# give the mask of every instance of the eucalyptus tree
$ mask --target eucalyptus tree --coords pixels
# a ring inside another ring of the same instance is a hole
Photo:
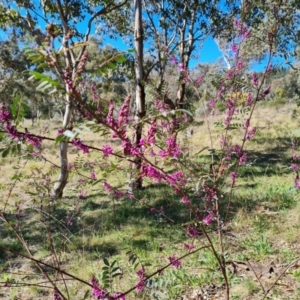
[[[146,97],[145,93],[144,78],[144,32],[142,16],[142,0],[134,0],[134,36],[135,58],[135,106],[136,104],[135,113],[135,123],[134,141],[134,146],[140,149],[140,143],[142,136],[142,127],[141,119],[146,115],[145,101]],[[141,168],[141,164],[142,162],[140,158],[136,158],[132,168],[137,170],[137,172],[134,176],[132,184],[133,187],[139,189],[142,187],[142,180],[139,175],[139,171]]]
[[[102,24],[106,24],[112,34],[125,22],[122,18],[122,13],[126,13],[124,7],[128,4],[128,0],[119,1],[117,0],[101,1],[63,0],[35,1],[17,0],[16,5],[18,9],[13,15],[17,28],[23,32],[28,33],[34,38],[35,46],[35,50],[29,53],[34,60],[42,64],[52,68],[62,83],[64,92],[63,99],[65,106],[65,110],[62,127],[65,130],[73,130],[74,112],[76,105],[76,86],[80,80],[88,55],[87,47],[92,28],[93,23]],[[53,200],[62,196],[63,190],[68,180],[68,143],[61,140],[59,153],[60,159],[60,174],[53,188],[52,193]],[[86,34],[81,33],[79,25],[80,22],[85,22]],[[2,8],[7,11],[11,10],[9,3]],[[46,33],[38,27],[41,26],[46,26]],[[33,72],[33,76],[40,78],[39,74]],[[1,24],[7,24],[7,20]]]
[[[164,1],[152,0],[144,3],[148,23],[147,24],[148,33],[149,38],[148,41],[151,45],[149,50],[155,59],[152,68],[158,72],[158,78],[156,87],[159,92],[165,83],[165,78],[166,69],[171,58],[174,57],[172,62],[177,64],[179,71],[177,92],[173,104],[168,101],[171,108],[183,108],[186,85],[184,80],[191,65],[191,60],[196,59],[199,55],[199,47],[205,40],[208,36],[221,34],[222,30],[228,26],[228,20],[237,12],[237,4],[230,2],[222,3],[216,0],[212,1],[186,0],[182,1],[176,0],[170,0]]]

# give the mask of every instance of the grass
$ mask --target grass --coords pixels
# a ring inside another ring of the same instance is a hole
[[[190,241],[185,232],[185,225],[191,221],[191,215],[183,209],[178,196],[174,195],[171,189],[163,185],[146,182],[145,188],[135,196],[141,201],[135,201],[124,197],[117,199],[103,192],[101,182],[94,186],[87,183],[78,183],[80,176],[74,172],[71,176],[63,198],[56,203],[49,204],[46,187],[48,180],[54,181],[58,174],[46,161],[29,159],[24,166],[24,160],[12,156],[1,160],[1,172],[6,175],[0,177],[0,192],[3,206],[7,198],[7,184],[16,172],[22,172],[23,176],[17,183],[9,200],[7,217],[21,232],[35,258],[51,264],[56,264],[58,260],[63,269],[87,281],[95,274],[103,285],[104,257],[120,268],[120,276],[116,276],[112,288],[116,291],[123,291],[133,286],[137,280],[135,270],[145,266],[148,274],[168,263],[168,256],[179,256],[186,253],[182,245]],[[299,195],[293,187],[293,176],[289,167],[291,156],[291,135],[298,127],[297,122],[273,108],[261,106],[255,114],[253,124],[262,128],[254,140],[247,144],[248,163],[240,169],[239,176],[230,207],[229,218],[224,225],[224,244],[228,263],[236,261],[263,263],[274,262],[280,264],[288,263],[299,256],[300,212]],[[176,299],[191,290],[214,283],[222,285],[222,278],[215,258],[209,250],[205,249],[182,261],[183,268],[166,270],[163,276],[155,277],[150,281],[144,294],[131,293],[127,299]],[[22,258],[0,249],[0,282],[27,282],[34,283],[43,281],[33,264]],[[260,299],[262,294],[256,278],[229,272],[233,299]],[[0,299],[52,299],[51,289],[34,286],[0,289]],[[88,177],[93,169],[101,167],[101,163],[95,151],[83,157],[76,149],[71,148],[70,161],[84,167],[83,174]],[[188,143],[191,156],[209,145],[209,138],[205,126],[199,121],[194,127],[194,135],[190,137]],[[0,220],[0,244],[18,252],[25,253],[24,248],[7,226]],[[85,292],[90,297],[90,289],[75,281],[68,283],[70,299],[84,299]],[[209,168],[208,151],[204,150],[201,154],[190,160],[200,171]],[[121,172],[115,173],[107,173],[105,179],[113,185],[118,185],[127,180],[128,174]],[[56,148],[50,143],[45,142],[44,147],[48,159],[57,164]],[[83,136],[85,141],[99,147],[108,141],[98,140],[89,132],[85,132]],[[158,213],[151,212],[149,207],[164,208],[164,211],[175,223],[165,219]],[[229,194],[225,191],[221,203],[224,217]],[[295,267],[288,271],[292,277],[299,281],[299,270]],[[62,280],[53,270],[45,268],[50,277],[57,280]],[[280,299],[280,287],[276,287],[270,299]],[[219,141],[220,133],[218,128],[212,127],[213,138]],[[200,248],[206,240],[201,236],[195,243]],[[58,126],[49,126],[50,134],[54,136]],[[214,115],[211,120],[212,125],[223,117]],[[77,198],[81,191],[88,195],[82,199]],[[216,233],[212,230],[211,235],[213,241],[217,241]],[[232,140],[238,142],[239,138],[232,133]],[[51,247],[54,247],[57,258],[53,257]],[[37,126],[31,129],[37,132],[41,126]],[[67,220],[71,220],[73,225],[67,226]],[[62,281],[58,286],[63,287]]]

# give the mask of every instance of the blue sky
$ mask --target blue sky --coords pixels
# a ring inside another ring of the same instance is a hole
[[[196,49],[193,55],[196,55],[200,58],[191,60],[190,67],[193,68],[196,64],[201,63],[213,63],[222,58],[222,54],[219,50],[216,44],[212,38],[208,37],[202,46],[203,47],[198,47],[198,54]],[[126,51],[131,47],[123,42],[121,38],[113,39],[103,36],[104,45],[109,44],[121,51]],[[86,19],[77,25],[80,32],[85,33],[87,28],[87,23],[90,17],[88,14]],[[39,17],[39,26],[42,31],[45,32],[46,22]],[[264,69],[265,61],[262,61],[261,64],[252,67],[257,71]],[[92,25],[91,35],[95,34],[95,24]],[[4,36],[3,32],[0,31],[0,38]],[[23,10],[19,12],[23,15],[25,15],[25,11]],[[278,62],[281,62],[283,60],[277,59]]]

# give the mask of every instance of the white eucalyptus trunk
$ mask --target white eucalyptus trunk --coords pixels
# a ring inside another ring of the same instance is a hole
[[[68,181],[69,174],[68,163],[68,143],[66,142],[61,142],[59,146],[59,153],[60,169],[60,173],[58,178],[54,185],[53,190],[52,188],[51,196],[53,200],[57,199],[62,198],[63,192],[64,189]],[[72,97],[68,94],[67,96],[66,94],[66,104],[64,117],[63,122],[63,128],[70,128],[72,127],[73,119],[73,101]]]
[[[135,117],[135,123],[136,121],[134,138],[133,142],[135,147],[140,147],[140,141],[142,137],[142,129],[143,127],[140,121],[145,115],[145,103],[144,78],[144,73],[143,62],[144,64],[143,55],[143,38],[142,15],[142,4],[141,0],[135,0],[135,19],[134,38],[136,58],[135,65],[136,87],[135,94],[136,92],[135,102],[136,106]],[[135,180],[134,178],[133,187],[137,189],[142,188],[142,180],[139,176],[139,172],[141,167],[141,159],[137,158],[133,164],[134,174]]]

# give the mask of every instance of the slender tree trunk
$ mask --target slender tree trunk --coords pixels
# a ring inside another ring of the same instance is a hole
[[[195,7],[192,13],[190,21],[190,24],[188,28],[188,38],[186,42],[185,39],[185,32],[187,28],[187,24],[185,21],[180,31],[180,39],[181,43],[180,48],[180,60],[185,69],[187,70],[189,65],[191,54],[194,48],[194,27],[196,19],[196,7]],[[184,99],[186,88],[186,84],[183,80],[184,76],[183,72],[181,72],[179,79],[180,84],[177,91],[177,95],[176,104],[177,108],[183,109],[184,107]]]
[[[176,104],[177,108],[182,109],[184,108],[184,100],[186,84],[184,83],[180,83],[180,84],[177,91],[177,95]],[[183,78],[181,75],[181,80],[182,82]]]
[[[62,198],[63,192],[64,189],[67,183],[69,174],[68,165],[68,143],[64,142],[60,143],[59,153],[60,167],[60,173],[58,178],[52,190],[51,196],[53,200],[57,199]],[[64,116],[63,124],[63,128],[67,129],[72,129],[73,119],[73,101],[72,97],[68,94],[66,97],[66,108]]]
[[[143,39],[142,16],[142,5],[141,0],[135,0],[135,29],[134,33],[135,45],[136,59],[135,64],[136,86],[136,96],[135,103],[136,101],[135,122],[136,121],[134,138],[133,142],[135,147],[140,147],[140,141],[142,137],[142,129],[143,127],[140,121],[145,115],[145,97],[144,84],[143,53]],[[134,172],[133,173],[134,178],[133,183],[133,188],[140,189],[142,186],[142,179],[139,175],[141,167],[142,162],[140,158],[136,158],[135,162],[133,165]]]

